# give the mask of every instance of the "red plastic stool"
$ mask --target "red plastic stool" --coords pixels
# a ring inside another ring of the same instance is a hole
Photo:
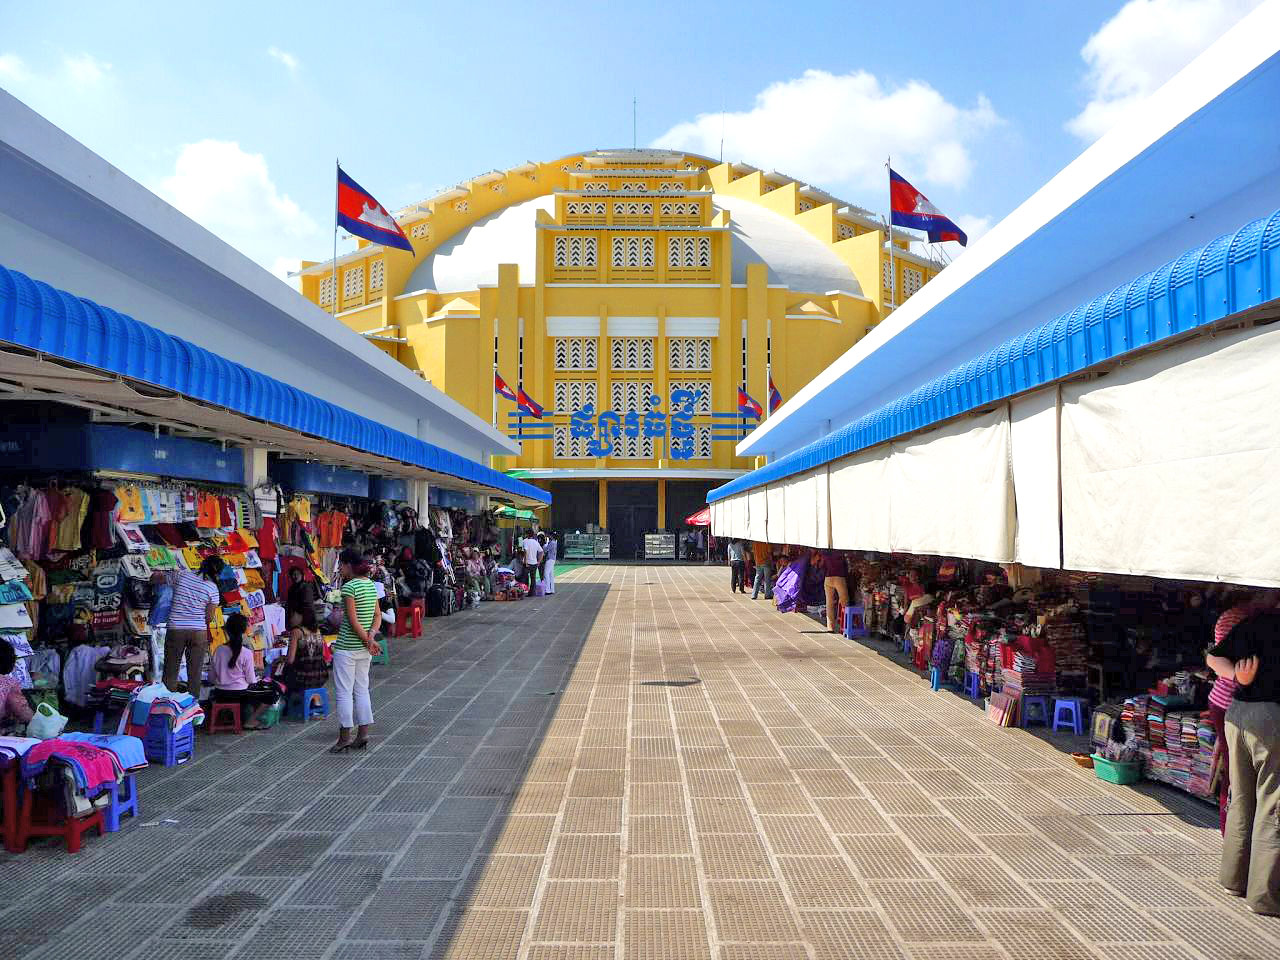
[[[422,622],[424,607],[420,601],[414,601],[408,606],[402,606],[397,609],[397,618],[395,632],[396,637],[412,636],[416,638],[422,636]]]
[[[21,852],[18,842],[18,827],[20,820],[20,807],[18,797],[18,776],[17,771],[20,760],[14,759],[0,770],[0,815],[3,819],[3,847],[11,853]]]
[[[228,732],[239,734],[243,732],[242,724],[241,705],[237,703],[220,703],[215,701],[211,706],[210,723],[208,729],[209,734]],[[229,720],[221,720],[225,716],[230,716]]]
[[[96,827],[101,837],[105,833],[103,810],[96,809],[85,817],[75,817],[64,814],[53,802],[42,804],[39,810],[32,812],[36,791],[28,787],[23,794],[15,844],[18,851],[24,851],[31,838],[44,837],[60,837],[65,839],[69,853],[79,852],[84,834]]]

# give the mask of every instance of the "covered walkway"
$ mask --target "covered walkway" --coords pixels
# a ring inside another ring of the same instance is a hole
[[[1102,785],[1052,746],[1017,730],[994,728],[974,709],[868,649],[822,633],[814,622],[729,593],[725,568],[589,566],[567,574],[554,598],[501,604],[427,623],[427,639],[397,645],[391,668],[375,668],[376,748],[363,755],[325,756],[332,724],[286,724],[263,734],[201,738],[195,763],[145,775],[142,818],[72,856],[46,845],[0,861],[0,942],[13,957],[220,958],[527,958],[531,960],[826,960],[902,958],[1073,960],[1152,956],[1175,960],[1273,957],[1280,953],[1280,921],[1255,918],[1215,885],[1218,841],[1214,811],[1161,788],[1129,789]]]

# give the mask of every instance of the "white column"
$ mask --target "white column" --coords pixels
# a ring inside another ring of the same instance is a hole
[[[412,480],[410,489],[411,503],[421,522],[425,525],[428,514],[429,498],[429,484],[424,480]]]
[[[242,448],[244,460],[244,483],[246,488],[251,491],[260,483],[269,479],[267,470],[268,460],[268,451],[264,448]]]

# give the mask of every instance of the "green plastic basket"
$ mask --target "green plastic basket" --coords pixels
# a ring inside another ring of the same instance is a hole
[[[280,720],[282,713],[283,698],[262,713],[259,720],[259,725],[261,729],[268,729],[275,726]]]
[[[1137,782],[1141,777],[1141,764],[1137,762],[1120,762],[1109,760],[1095,753],[1091,756],[1094,761],[1094,770],[1097,778],[1114,784],[1127,785]]]

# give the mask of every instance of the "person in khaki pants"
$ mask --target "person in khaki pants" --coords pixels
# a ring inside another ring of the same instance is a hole
[[[1245,898],[1250,909],[1257,914],[1280,916],[1280,614],[1266,613],[1237,624],[1210,653],[1215,671],[1223,672],[1216,658],[1228,661],[1237,685],[1234,699],[1225,716],[1225,735],[1229,751],[1231,788],[1219,881],[1228,894]]]
[[[822,560],[826,606],[827,628],[830,633],[843,633],[843,624],[839,622],[837,600],[841,608],[849,606],[848,569],[845,554],[839,551],[822,551]]]

